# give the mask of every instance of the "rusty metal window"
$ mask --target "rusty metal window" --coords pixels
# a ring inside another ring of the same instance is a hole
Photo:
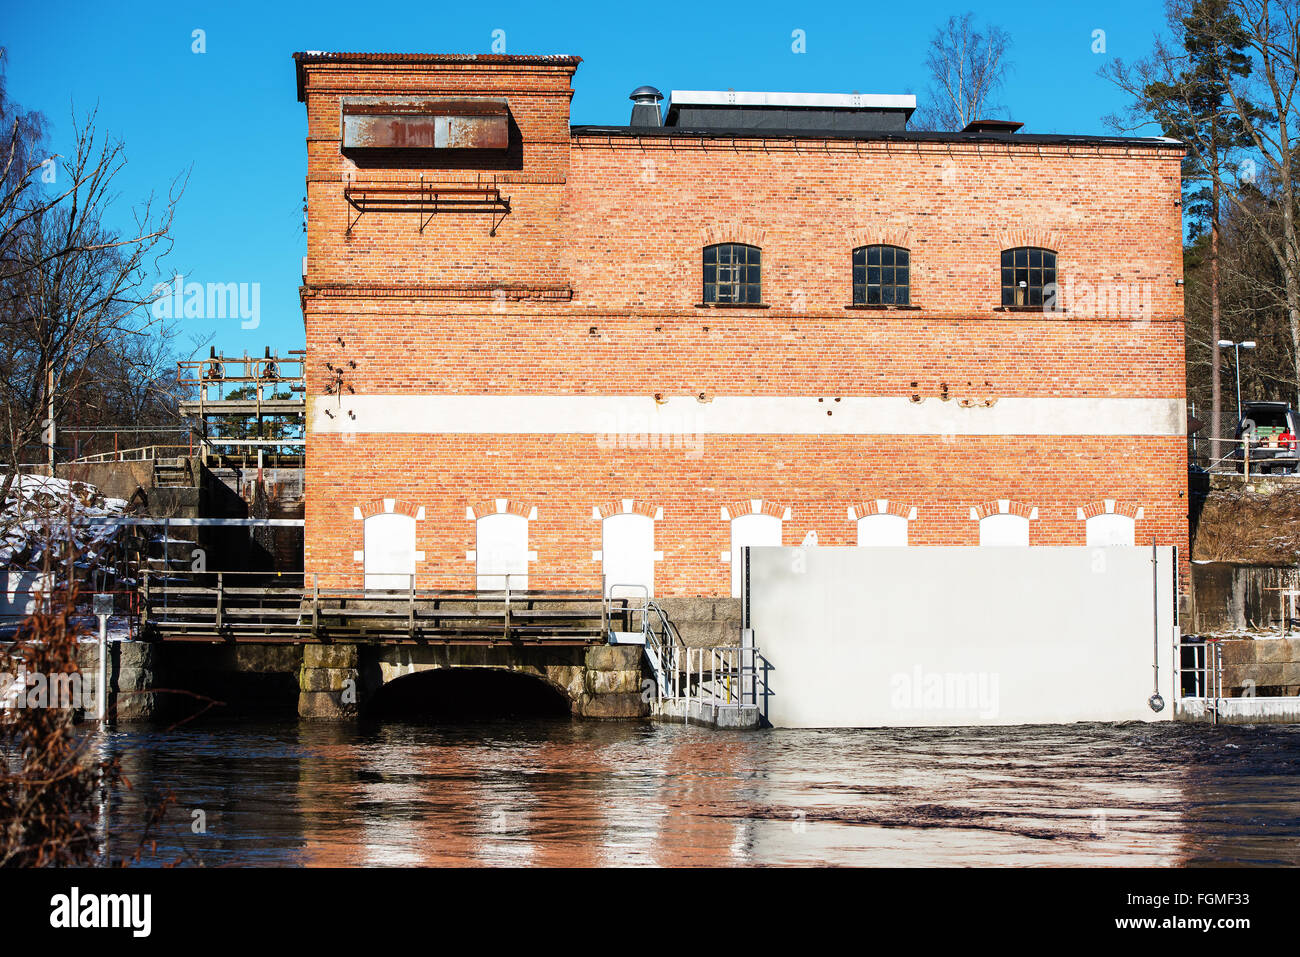
[[[375,149],[386,150],[433,149],[507,149],[509,145],[509,109],[506,99],[483,98],[466,100],[418,99],[401,98],[386,102],[372,103],[343,102],[343,133],[341,147],[344,151]]]
[[[1054,251],[1038,247],[1018,247],[1001,251],[1001,283],[1003,307],[1040,307],[1044,304],[1045,292],[1049,299],[1053,298],[1056,279],[1057,256]]]
[[[854,249],[852,259],[853,305],[910,305],[910,253],[908,249],[891,245],[870,245]]]
[[[704,303],[728,303],[761,304],[761,252],[758,247],[742,244],[717,244],[704,247],[703,259]]]

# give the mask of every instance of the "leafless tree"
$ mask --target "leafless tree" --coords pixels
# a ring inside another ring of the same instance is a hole
[[[978,29],[972,12],[959,17],[950,17],[946,24],[937,29],[931,39],[926,61],[930,76],[929,101],[915,121],[918,126],[947,131],[958,131],[975,119],[987,118],[989,112],[998,108],[991,99],[1004,83],[1009,65],[1007,55],[1011,42],[1007,32],[993,25]]]
[[[51,429],[97,386],[94,377],[108,356],[129,364],[134,357],[154,358],[150,349],[133,348],[131,342],[157,336],[163,323],[148,310],[162,258],[171,248],[171,226],[184,179],[173,180],[162,199],[152,195],[127,212],[114,208],[114,183],[127,162],[123,143],[99,134],[95,111],[72,121],[70,154],[46,165],[40,157],[42,123],[25,118],[0,92],[0,105],[13,115],[0,115],[6,138],[0,145],[0,348],[0,419],[8,466],[0,493],[0,502],[5,500],[24,453],[51,441]],[[131,376],[135,369],[114,365],[119,376]]]

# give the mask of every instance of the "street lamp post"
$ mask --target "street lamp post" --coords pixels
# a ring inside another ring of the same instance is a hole
[[[1236,375],[1236,387],[1238,420],[1240,424],[1242,411],[1240,377],[1240,349],[1244,348],[1248,350],[1255,349],[1257,344],[1252,340],[1237,342],[1230,340],[1222,339],[1218,341],[1219,348],[1234,348],[1234,360]]]

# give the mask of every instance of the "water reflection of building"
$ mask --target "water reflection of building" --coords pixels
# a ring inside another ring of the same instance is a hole
[[[1280,730],[1261,740],[1258,729],[1096,726],[978,729],[897,729],[851,732],[770,731],[744,735],[673,726],[547,722],[543,723],[428,726],[392,724],[363,730],[341,724],[303,723],[295,737],[241,729],[216,737],[165,734],[152,748],[114,746],[134,789],[114,796],[113,817],[118,849],[136,841],[144,807],[158,795],[173,790],[177,802],[158,834],[160,863],[189,848],[204,864],[298,863],[313,866],[613,866],[886,865],[919,866],[1178,866],[1212,864],[1300,864],[1295,836],[1296,801],[1291,784],[1298,746]],[[190,814],[205,810],[207,833],[190,833]]]
[[[299,763],[299,816],[303,822],[304,864],[319,866],[459,866],[472,865],[566,867],[638,865],[721,865],[747,862],[752,825],[739,811],[737,783],[750,774],[745,766],[752,746],[737,738],[726,740],[679,728],[648,729],[642,725],[547,723],[532,726],[496,725],[436,727],[390,726],[363,737],[345,729],[307,728],[303,756]],[[646,735],[665,736],[664,746],[647,745]]]

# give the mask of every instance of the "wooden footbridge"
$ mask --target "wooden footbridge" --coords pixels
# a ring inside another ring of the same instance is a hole
[[[629,630],[629,599],[605,599],[602,589],[513,589],[435,589],[408,588],[404,590],[321,587],[316,575],[214,572],[182,577],[172,574],[144,573],[141,590],[141,631],[147,638],[166,641],[236,642],[317,642],[581,646],[605,643],[611,630]]]

